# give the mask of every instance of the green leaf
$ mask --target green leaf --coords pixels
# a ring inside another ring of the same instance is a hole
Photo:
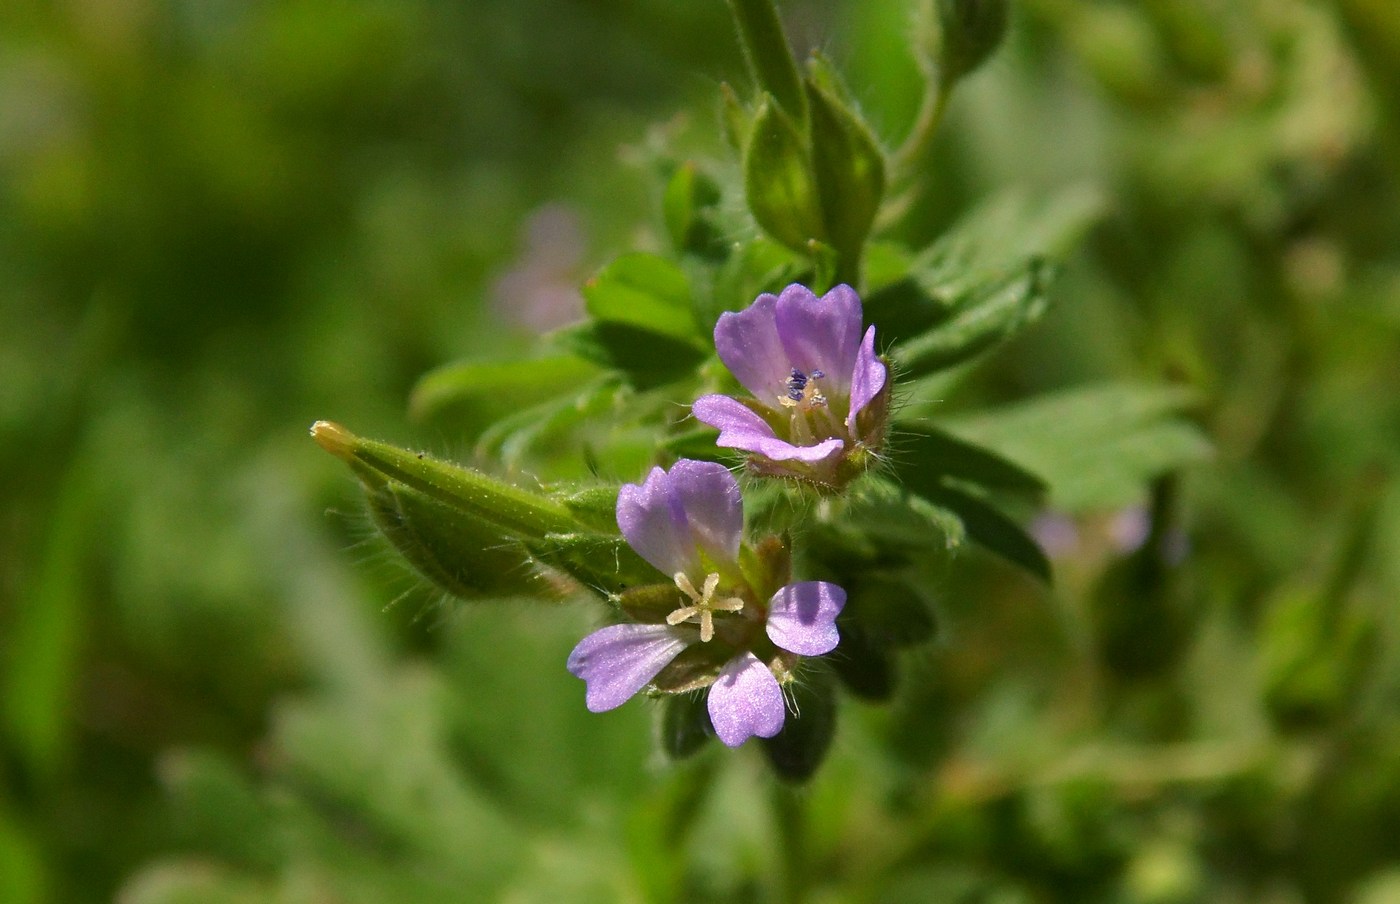
[[[788,114],[766,97],[756,113],[750,140],[743,159],[744,184],[748,206],[758,224],[776,240],[792,250],[805,253],[811,240],[826,241],[820,196],[813,175],[804,137]]]
[[[903,374],[909,377],[919,377],[960,364],[1017,334],[1040,318],[1049,303],[1046,295],[1047,275],[1041,261],[1030,261],[1026,267],[1005,282],[982,287],[976,298],[969,298],[951,319],[896,347],[893,353]]]
[[[598,373],[597,366],[573,356],[554,356],[528,360],[500,361],[468,361],[452,363],[429,372],[420,379],[412,391],[409,404],[411,417],[422,419],[432,417],[446,409],[468,404],[519,411],[522,406],[558,394],[562,388],[571,388]]]
[[[991,449],[1048,480],[1052,505],[1069,512],[1115,508],[1139,502],[1150,479],[1208,457],[1212,448],[1201,430],[1177,415],[1195,402],[1195,394],[1181,387],[1122,384],[1107,384],[1070,389],[985,413],[945,420],[941,425],[958,437]]]
[[[931,487],[919,494],[930,503],[953,512],[962,521],[969,540],[1021,567],[1047,583],[1051,580],[1051,567],[1047,558],[1036,542],[1013,520],[985,500],[956,488],[944,485]]]
[[[595,320],[562,330],[554,334],[555,341],[581,357],[621,373],[636,388],[650,388],[677,380],[690,374],[707,355],[696,343],[627,323]]]
[[[633,253],[616,259],[585,284],[583,290],[588,313],[597,320],[628,325],[684,341],[695,341],[697,334],[692,308],[690,288],[684,272],[675,263],[653,254]]]
[[[896,471],[902,483],[918,494],[942,483],[943,478],[950,477],[976,484],[987,489],[1038,495],[1046,490],[1045,482],[1019,465],[989,449],[965,441],[930,424],[902,422],[896,425],[890,441],[891,447],[897,451]]]
[[[818,188],[828,242],[836,251],[840,259],[836,276],[838,282],[856,283],[859,279],[859,260],[885,191],[885,163],[883,153],[870,129],[850,107],[827,90],[810,80],[807,84],[812,128],[812,164]]]

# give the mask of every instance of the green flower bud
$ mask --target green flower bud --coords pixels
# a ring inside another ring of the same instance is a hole
[[[937,54],[940,76],[944,85],[951,85],[979,67],[999,45],[1006,32],[1009,8],[1008,0],[936,0],[936,12],[938,29]]]

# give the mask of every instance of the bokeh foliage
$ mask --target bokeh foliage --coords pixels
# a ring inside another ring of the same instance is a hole
[[[912,395],[903,413],[995,450],[1046,478],[1049,509],[1025,512],[1056,568],[1052,590],[973,550],[930,563],[937,646],[902,655],[890,706],[842,700],[842,729],[828,765],[801,794],[770,788],[756,757],[711,751],[680,768],[656,764],[646,703],[592,717],[563,657],[592,622],[575,606],[443,608],[384,555],[342,470],[307,444],[304,426],[331,412],[370,435],[391,436],[524,478],[535,468],[588,473],[574,448],[486,425],[597,373],[568,359],[492,369],[532,337],[487,298],[522,247],[518,226],[545,202],[567,202],[581,223],[583,250],[551,265],[546,242],[514,268],[571,288],[627,249],[729,240],[687,216],[676,173],[724,172],[715,81],[745,82],[724,4],[486,2],[15,3],[0,14],[0,481],[0,901],[32,901],[739,900],[1253,902],[1400,900],[1400,655],[1396,654],[1400,505],[1390,479],[1400,438],[1400,15],[1382,0],[1021,0],[1005,45],[954,96],[933,142],[909,151],[927,180],[889,237],[929,252],[927,280],[1008,267],[1086,197],[1104,213],[1069,254],[1036,327]],[[785,3],[790,34],[825,50],[887,145],[921,116],[921,62],[906,50],[918,3]],[[620,480],[640,477],[645,451],[608,461]],[[1037,197],[1061,199],[1039,219],[1023,215]],[[604,420],[604,397],[569,416]],[[401,422],[412,389],[419,430]],[[464,401],[452,385],[496,387]],[[1158,415],[1187,410],[1199,429]],[[1206,454],[1182,472],[1155,467]]]

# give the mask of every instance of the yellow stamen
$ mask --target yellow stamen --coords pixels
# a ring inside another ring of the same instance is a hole
[[[677,572],[673,577],[676,586],[693,603],[678,608],[667,616],[666,623],[673,625],[698,618],[701,642],[709,642],[714,637],[713,613],[717,611],[724,612],[738,612],[745,606],[743,600],[737,597],[714,598],[721,577],[716,573],[711,573],[705,578],[702,590],[698,591],[685,573]]]

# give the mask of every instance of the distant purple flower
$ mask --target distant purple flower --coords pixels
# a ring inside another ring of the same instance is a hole
[[[792,284],[779,295],[761,294],[747,310],[722,314],[713,332],[719,357],[753,398],[749,401],[712,393],[697,400],[691,408],[697,419],[720,430],[718,445],[752,452],[754,464],[766,472],[808,477],[823,482],[844,483],[839,465],[859,450],[875,450],[883,438],[888,372],[874,351],[875,326],[862,333],[863,315],[860,298],[850,286],[840,284],[819,298],[804,286]]]
[[[642,485],[623,485],[617,502],[617,521],[625,540],[648,562],[670,578],[677,589],[676,607],[661,624],[614,624],[589,634],[574,648],[568,660],[568,671],[587,682],[586,704],[593,713],[614,709],[653,682],[682,651],[697,644],[713,644],[717,673],[709,687],[708,711],[717,735],[727,746],[736,747],[752,736],[773,737],[784,724],[785,704],[781,686],[769,663],[781,657],[824,655],[840,642],[835,620],[845,603],[845,590],[828,582],[795,582],[776,589],[763,605],[738,565],[743,525],[742,502],[735,478],[720,464],[681,459],[668,472],[655,467]]]

